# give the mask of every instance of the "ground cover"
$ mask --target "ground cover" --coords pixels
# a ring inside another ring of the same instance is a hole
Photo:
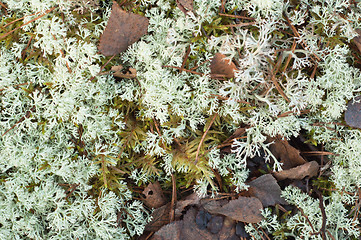
[[[360,90],[361,83],[360,66],[361,38],[359,34],[361,13],[359,1],[339,0],[298,1],[262,0],[136,0],[112,1],[2,0],[0,31],[0,131],[0,235],[2,239],[215,239],[358,239],[360,232],[359,216],[361,175]]]

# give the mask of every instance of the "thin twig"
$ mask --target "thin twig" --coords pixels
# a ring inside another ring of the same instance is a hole
[[[172,180],[172,197],[170,211],[170,215],[169,213],[170,218],[170,222],[174,221],[175,217],[175,206],[177,198],[176,195],[177,197],[176,190],[176,179],[174,174],[173,173],[171,174]]]
[[[235,15],[220,13],[219,14],[220,16],[224,16],[229,17],[241,19],[251,20],[255,20],[255,18],[243,16]]]
[[[6,11],[7,7],[4,3],[0,2],[0,6],[4,8],[5,8]]]
[[[287,13],[283,13],[283,15],[285,18],[287,23],[290,27],[296,37],[300,38],[300,35],[297,30],[292,24],[290,20],[286,14]],[[320,61],[320,59],[317,55],[312,52],[311,52],[314,56],[317,59],[315,60],[311,55],[310,58],[316,63],[318,61]],[[302,45],[304,49],[308,50],[308,48],[306,43],[302,38],[301,40],[301,45]]]
[[[20,86],[26,85],[31,83],[30,82],[26,82],[26,83],[17,84],[12,86],[12,87],[17,88]],[[11,86],[0,89],[0,91],[2,91],[10,87]]]
[[[271,80],[275,86],[278,91],[284,99],[288,102],[290,102],[289,98],[286,95],[280,86],[278,82],[277,82],[275,77],[278,71],[282,61],[282,57],[280,56],[276,64],[275,69],[272,73],[271,78]]]
[[[191,73],[202,76],[205,74],[198,72],[186,69],[183,69],[180,67],[165,65],[161,66],[167,68],[173,68],[179,70],[180,70]]]
[[[302,115],[310,112],[310,109],[305,109],[307,110],[303,110],[298,113],[294,113],[293,111],[289,111],[282,113],[277,116],[277,118],[286,117],[290,115]]]
[[[182,63],[180,72],[182,72],[185,66],[190,53],[191,49],[190,45],[189,45],[185,54],[185,56]]]
[[[100,69],[99,73],[97,75],[101,74],[101,73],[105,67],[106,66],[108,65],[106,64],[110,64],[109,63],[116,55],[115,53]],[[96,75],[92,77],[88,80],[91,81],[96,77]]]
[[[218,98],[219,99],[223,100],[227,100],[231,99],[229,97],[225,97],[220,95],[215,94],[211,94],[209,95],[214,96]],[[246,101],[235,99],[236,102],[240,103],[247,104],[251,105],[252,104]]]
[[[231,24],[227,25],[223,25],[219,26],[219,28],[226,27],[241,27],[248,26],[256,24],[256,22],[247,22],[247,23]]]
[[[68,70],[69,73],[72,73],[72,71],[70,67],[69,66],[68,62],[66,62],[66,66]],[[64,52],[60,49],[60,52],[63,58],[65,58]],[[51,33],[51,34],[56,42],[56,40],[57,40],[54,34]]]
[[[209,125],[203,135],[197,149],[195,160],[194,164],[196,165],[198,161],[199,152],[204,140],[205,140],[205,138],[213,123],[218,115],[218,113],[215,113]]]
[[[6,135],[7,133],[13,129],[21,122],[25,120],[25,119],[30,117],[31,112],[34,112],[36,108],[35,107],[34,105],[30,110],[26,111],[25,116],[21,117],[12,127],[2,134],[2,136]]]
[[[285,72],[292,58],[292,54],[289,54],[287,58],[286,63],[284,67],[282,72]],[[297,45],[295,40],[294,39],[293,44],[291,50],[294,55],[295,50]]]
[[[9,32],[7,32],[7,33],[0,36],[0,40],[6,37],[15,31],[30,23],[35,21],[49,13],[55,9],[57,7],[54,7],[48,10],[43,14],[42,14],[35,18],[29,21],[14,29]]]

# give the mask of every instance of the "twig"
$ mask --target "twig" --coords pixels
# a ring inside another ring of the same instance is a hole
[[[5,11],[7,9],[6,5],[4,3],[0,2],[0,6],[4,8],[5,8]]]
[[[69,73],[72,73],[72,71],[69,66],[68,62],[66,62],[66,66],[68,70]],[[60,52],[63,58],[65,58],[64,52],[60,49]],[[54,34],[51,33],[51,34],[56,42],[56,40],[57,40]]]
[[[172,180],[172,197],[170,211],[170,215],[169,213],[170,218],[170,222],[174,221],[175,217],[175,206],[177,198],[176,195],[177,197],[176,190],[176,179],[174,174],[173,173],[171,174]]]
[[[301,152],[302,154],[311,155],[317,155],[321,156],[330,155],[335,155],[335,154],[330,152],[324,151],[304,151],[306,152]]]
[[[25,119],[30,117],[31,112],[34,112],[36,108],[35,107],[34,105],[30,110],[26,111],[25,116],[21,117],[13,126],[4,133],[1,135],[3,136],[13,129],[21,122],[25,120]]]
[[[312,224],[307,216],[308,215],[305,215],[302,209],[296,206],[296,208],[300,211],[302,216],[306,218],[306,220],[309,224],[311,228],[313,233],[315,233],[315,230]]]
[[[55,9],[57,7],[54,7],[48,10],[43,14],[42,14],[39,16],[29,21],[14,29],[9,32],[7,32],[7,33],[0,36],[0,40],[6,37],[15,31],[30,23],[35,21],[49,13]]]
[[[300,38],[300,35],[295,27],[292,25],[290,20],[286,14],[287,13],[283,13],[283,15],[285,18],[287,22],[287,23],[290,27],[296,37]],[[312,52],[311,53],[315,56],[316,60],[311,56],[309,57],[316,63],[318,61],[320,61],[320,59],[317,55]],[[301,39],[301,44],[303,47],[303,48],[307,50],[307,45],[303,39]]]
[[[180,70],[191,73],[202,76],[205,74],[198,72],[186,69],[183,69],[180,67],[165,65],[161,66],[167,68],[173,68],[179,70]]]
[[[107,64],[109,64],[109,62],[117,55],[115,54],[100,68],[100,69],[99,73],[97,75],[101,74],[101,73]],[[93,76],[88,80],[91,81],[97,76]]]
[[[275,74],[276,75],[278,71],[282,61],[282,57],[280,56],[276,64],[275,69],[272,73],[271,78],[271,80],[275,86],[278,91],[284,99],[288,102],[290,102],[289,98],[286,95],[278,83],[275,78]]]
[[[190,45],[189,45],[185,54],[185,56],[182,63],[180,71],[181,73],[183,71],[184,67],[189,56],[191,50]]]
[[[224,16],[229,17],[241,19],[251,20],[255,20],[255,18],[243,16],[235,15],[220,13],[219,14],[220,16]]]
[[[12,87],[17,88],[17,87],[25,85],[30,84],[30,82],[26,82],[26,83],[17,84],[12,86]],[[0,89],[0,91],[2,91],[10,87],[11,86]]]
[[[218,115],[218,113],[215,113],[209,125],[203,135],[197,149],[195,160],[194,164],[196,165],[198,161],[199,152],[202,144],[203,144],[203,142],[205,138],[213,123]]]
[[[290,53],[287,58],[286,63],[284,67],[282,72],[285,72],[292,58],[292,56]],[[295,40],[294,39],[293,44],[291,49],[292,53],[294,53],[297,45]]]
[[[215,94],[211,94],[209,95],[214,96],[218,98],[219,99],[223,100],[227,100],[231,99],[229,97],[225,97],[220,95]],[[247,104],[251,105],[252,104],[246,101],[235,99],[236,102],[240,103]]]
[[[247,22],[247,23],[231,24],[227,25],[223,25],[219,26],[219,28],[226,27],[239,27],[248,26],[256,24],[256,22]]]
[[[284,117],[286,117],[290,115],[300,115],[305,114],[310,112],[310,109],[308,109],[300,111],[300,113],[294,113],[293,111],[289,111],[282,113],[277,116],[277,118]]]
[[[327,240],[326,235],[326,225],[327,219],[325,209],[323,203],[323,197],[321,193],[316,189],[314,189],[314,190],[318,196],[319,200],[319,206],[321,211],[322,217],[322,225],[320,229],[317,233],[313,233],[312,235],[316,235],[321,234],[321,236],[323,240]]]
[[[67,200],[69,196],[73,193],[80,184],[72,184],[72,186],[65,192],[70,192],[66,195],[65,200]]]

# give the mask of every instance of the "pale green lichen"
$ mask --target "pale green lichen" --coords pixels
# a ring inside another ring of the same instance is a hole
[[[230,18],[218,16],[222,0],[194,0],[194,12],[185,14],[176,7],[175,1],[139,0],[133,10],[149,18],[149,33],[114,60],[111,64],[119,64],[137,69],[137,79],[123,79],[119,81],[108,75],[96,75],[107,59],[97,53],[96,44],[110,14],[110,5],[100,9],[97,0],[84,7],[83,1],[27,0],[6,0],[9,15],[1,15],[3,24],[24,16],[24,20],[8,26],[13,29],[54,7],[48,14],[25,26],[0,42],[1,133],[0,146],[0,235],[8,239],[127,239],[141,232],[149,219],[148,213],[139,202],[132,200],[132,194],[123,180],[124,172],[137,185],[156,179],[167,182],[172,173],[179,173],[180,184],[192,185],[200,195],[217,194],[212,168],[217,169],[222,177],[227,179],[237,192],[248,188],[245,182],[247,178],[246,159],[264,153],[267,160],[273,160],[273,169],[282,167],[268,149],[267,136],[281,135],[288,139],[299,135],[304,128],[315,142],[324,143],[327,150],[333,152],[330,178],[339,192],[331,194],[325,207],[328,218],[327,229],[336,239],[350,239],[358,236],[358,222],[348,217],[346,204],[355,203],[356,192],[360,185],[360,132],[338,125],[347,102],[359,93],[361,81],[360,71],[354,67],[348,43],[356,34],[361,13],[347,1],[337,0],[302,1],[256,0],[226,0],[225,11],[237,15],[242,9],[255,20],[251,27],[235,26],[233,34],[225,25],[234,23]],[[311,235],[310,227],[300,213],[289,217],[282,224],[269,210],[264,210],[265,220],[258,225],[279,239],[290,236],[319,239],[320,235]],[[318,232],[322,219],[318,202],[295,189],[287,188],[284,192],[287,201],[300,207],[313,223]],[[218,80],[210,78],[209,62],[217,51],[237,61],[238,68],[233,79]],[[221,158],[218,147],[235,129],[248,124],[245,137],[233,141],[233,152]],[[271,81],[274,63],[292,56],[291,68],[276,76],[287,100]],[[188,46],[191,50],[186,65],[201,75],[184,71],[180,73],[169,66],[181,67]],[[290,37],[284,33],[289,27],[283,13],[288,15],[291,23],[298,26],[300,37]],[[314,65],[317,58],[318,70],[314,79],[309,68]],[[24,52],[30,39],[32,52]],[[294,51],[290,50],[294,42],[301,46]],[[202,141],[202,136],[210,125],[212,125]],[[342,199],[341,191],[349,192]],[[283,112],[291,115],[279,117]],[[67,196],[73,186],[74,191]]]

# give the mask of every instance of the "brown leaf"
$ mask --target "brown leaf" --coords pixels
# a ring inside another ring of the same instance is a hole
[[[214,240],[214,235],[210,233],[207,229],[199,229],[195,223],[195,218],[198,211],[194,208],[190,208],[184,216],[183,220],[174,222],[163,227],[157,232],[154,235],[151,239],[154,240],[192,240],[196,239],[203,240]]]
[[[151,183],[146,187],[142,193],[146,196],[145,197],[143,200],[144,204],[149,207],[152,208],[158,208],[162,206],[166,203],[166,199],[165,198],[161,187],[158,181],[154,183]]]
[[[227,78],[233,78],[234,76],[234,70],[238,70],[237,69],[234,63],[228,59],[224,59],[226,58],[226,56],[220,53],[216,53],[212,60],[210,65],[211,73],[211,77],[218,78],[226,77]]]
[[[303,164],[307,161],[300,156],[300,151],[293,147],[288,143],[288,141],[280,139],[279,137],[275,138],[268,137],[267,141],[269,142],[274,141],[274,143],[270,145],[269,149],[272,153],[277,159],[280,159],[280,162],[283,163],[282,168],[284,170],[292,168]]]
[[[234,220],[239,221],[250,223],[257,223],[261,221],[262,219],[261,211],[259,210],[263,209],[261,201],[257,198],[253,197],[239,197],[239,198],[235,200],[231,200],[231,201],[215,211],[218,215],[219,214],[229,217]]]
[[[281,189],[276,180],[271,174],[265,174],[250,182],[248,185],[250,185],[249,191],[251,196],[257,197],[262,203],[263,207],[273,206],[276,204],[286,204],[285,200],[281,197]]]
[[[281,171],[279,172],[275,172],[274,174],[275,176],[279,181],[287,178],[290,179],[302,179],[307,176],[312,177],[318,174],[319,164],[315,161],[311,161],[313,162],[308,162],[300,166],[286,170]]]
[[[132,44],[139,40],[142,36],[146,34],[148,29],[149,21],[146,17],[132,13],[128,13],[120,8],[119,4],[113,1],[112,11],[106,28],[100,38],[100,43],[98,48],[101,53],[106,56],[111,56],[120,53],[124,51]]]
[[[356,31],[358,34],[358,36],[354,37],[353,41],[357,47],[360,52],[361,52],[361,29],[356,29]]]
[[[169,217],[170,209],[170,203],[167,204],[162,206],[162,207],[155,209],[151,215],[152,219],[151,222],[150,222],[146,225],[144,230],[147,231],[155,232],[157,231],[165,225],[169,223],[170,221],[170,215]]]
[[[132,68],[130,68],[129,67],[128,72],[124,73],[120,70],[117,70],[117,69],[112,67],[111,70],[116,72],[113,73],[114,78],[115,77],[124,78],[128,79],[132,79],[137,77],[136,73],[136,69]]]
[[[180,10],[185,14],[187,14],[188,11],[192,11],[194,10],[193,7],[193,0],[176,0],[177,5]]]
[[[178,218],[182,215],[182,213],[187,206],[194,205],[198,205],[200,201],[200,200],[199,196],[195,193],[193,193],[186,198],[187,199],[177,201],[176,204],[175,213],[175,217]]]
[[[345,121],[350,127],[361,128],[361,96],[359,96],[352,100],[350,101],[347,106],[347,110],[345,112]],[[361,36],[360,38],[360,49],[361,47]]]
[[[124,68],[122,65],[116,65],[118,66],[113,66],[111,67],[111,71],[118,72],[122,71]]]

